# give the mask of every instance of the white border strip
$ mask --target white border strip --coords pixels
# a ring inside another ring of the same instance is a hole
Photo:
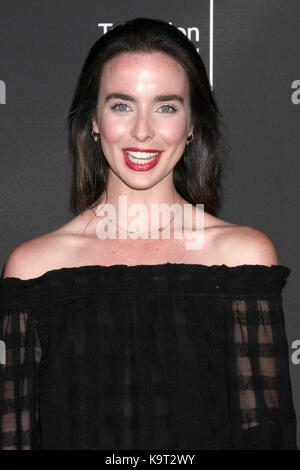
[[[211,87],[213,90],[213,32],[214,20],[213,22],[214,16],[214,0],[210,0],[210,31],[209,50],[209,75]]]

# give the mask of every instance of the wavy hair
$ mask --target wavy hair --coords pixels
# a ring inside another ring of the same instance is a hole
[[[162,20],[146,18],[137,18],[118,25],[98,39],[91,48],[85,61],[76,85],[75,93],[68,115],[68,126],[69,132],[68,141],[73,167],[73,174],[71,194],[71,209],[76,213],[96,207],[107,187],[109,167],[99,142],[95,143],[92,134],[92,119],[96,117],[96,111],[101,75],[105,64],[113,58],[122,53],[148,53],[159,52],[167,54],[183,67],[189,79],[191,111],[194,139],[186,148],[173,170],[173,179],[176,190],[186,201],[194,205],[203,203],[205,212],[215,215],[221,206],[221,195],[222,189],[221,178],[225,160],[224,155],[228,147],[221,131],[222,121],[209,81],[203,61],[192,42],[176,27]]]

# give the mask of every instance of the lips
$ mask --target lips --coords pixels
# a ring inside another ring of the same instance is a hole
[[[162,153],[162,151],[154,149],[127,148],[126,148],[123,151],[124,160],[127,166],[133,170],[138,171],[146,171],[154,167],[158,162]],[[152,157],[154,158],[152,160],[144,163],[143,160],[146,160]]]

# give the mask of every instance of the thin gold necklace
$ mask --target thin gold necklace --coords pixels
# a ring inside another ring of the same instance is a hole
[[[163,227],[159,227],[158,229],[146,232],[136,232],[128,230],[125,229],[116,224],[107,216],[106,216],[110,223],[122,230],[127,232],[127,233],[136,235],[140,235],[157,232],[162,232],[171,224],[179,210],[180,206],[181,207],[179,203],[177,203],[178,205],[178,207],[174,215],[170,221],[167,225]]]

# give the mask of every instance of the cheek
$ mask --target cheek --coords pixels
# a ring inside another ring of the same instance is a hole
[[[169,143],[177,143],[182,140],[186,140],[186,120],[184,119],[177,119],[171,120],[165,119],[164,123],[165,124],[160,126],[159,131],[160,135],[163,136],[164,140]]]
[[[102,138],[107,141],[112,143],[117,142],[127,133],[127,126],[125,120],[114,118],[114,116],[109,117],[100,115],[99,118],[100,126],[100,130]]]

